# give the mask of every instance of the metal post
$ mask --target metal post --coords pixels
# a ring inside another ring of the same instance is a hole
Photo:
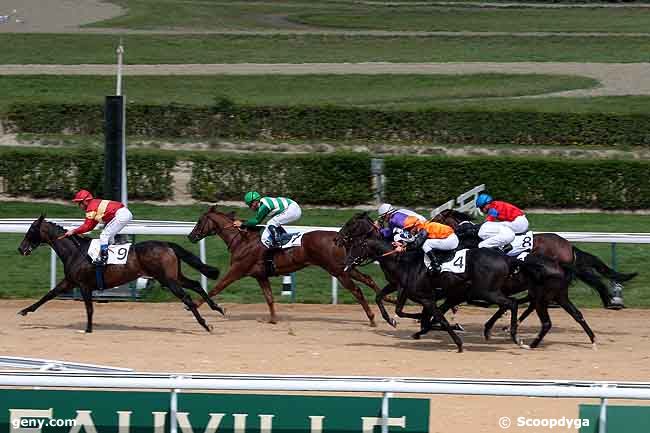
[[[337,280],[335,277],[331,277],[331,282],[332,280],[331,287],[332,304],[336,305],[338,302],[338,287]]]
[[[290,276],[291,280],[291,303],[295,303],[296,299],[296,275],[294,271]]]
[[[606,433],[607,427],[607,398],[601,398],[600,410],[598,428],[598,433]]]
[[[50,289],[54,289],[56,285],[57,263],[57,256],[54,250],[52,249],[51,248],[50,267]]]
[[[389,425],[388,421],[389,415],[389,400],[392,396],[392,393],[388,392],[384,392],[382,397],[381,416],[382,420],[381,421],[381,433],[388,433],[388,429]]]
[[[203,263],[206,263],[206,253],[205,238],[204,238],[199,241],[200,258]],[[207,292],[207,278],[205,275],[201,274],[201,285],[203,289],[203,290]]]
[[[622,308],[624,307],[623,295],[622,292],[623,286],[619,283],[613,280],[611,283],[612,296],[611,303],[613,309]],[[611,266],[614,271],[616,271],[617,263],[616,247],[616,243],[611,243]]]
[[[122,43],[122,38],[120,38],[120,43],[116,51],[118,64],[117,65],[117,74],[116,91],[116,95],[119,96],[121,95],[122,85],[122,75],[123,57],[124,49]]]
[[[293,275],[286,275],[282,276],[282,288],[281,295],[284,296],[292,295],[292,285]]]
[[[170,400],[170,433],[177,433],[177,422],[178,400],[178,395],[179,389],[171,389]]]

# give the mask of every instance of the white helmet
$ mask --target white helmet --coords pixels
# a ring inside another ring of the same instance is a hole
[[[391,206],[393,205],[386,203],[384,203],[380,205],[378,209],[378,213],[380,217],[384,216],[389,213],[394,211],[397,210]]]

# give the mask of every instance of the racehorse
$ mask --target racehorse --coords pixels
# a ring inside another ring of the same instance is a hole
[[[612,303],[612,297],[607,286],[601,280],[599,274],[613,282],[620,283],[630,280],[635,277],[638,273],[619,273],[610,268],[597,257],[582,250],[572,245],[569,241],[554,233],[538,233],[533,235],[532,253],[544,256],[556,261],[562,265],[567,265],[573,269],[576,277],[597,291],[601,298],[604,307],[612,309],[623,308],[620,304]],[[448,225],[456,231],[462,237],[458,232],[461,224],[470,228],[476,228],[470,215],[456,210],[447,209],[441,212],[433,218],[433,221]],[[479,239],[477,235],[478,230],[474,230],[473,241],[478,243]],[[471,223],[471,225],[461,223]]]
[[[261,242],[259,232],[243,230],[234,226],[235,214],[231,213],[227,214],[220,211],[213,205],[199,219],[188,237],[190,241],[195,242],[210,235],[217,235],[224,241],[230,254],[230,268],[209,293],[209,298],[217,295],[229,285],[238,280],[247,276],[255,278],[261,288],[270,311],[270,323],[276,323],[277,319],[271,287],[269,280],[270,275],[264,264],[268,250]],[[337,232],[317,230],[305,233],[301,240],[301,245],[275,251],[273,259],[277,275],[287,274],[311,265],[319,266],[336,278],[347,289],[351,292],[364,309],[371,326],[375,326],[374,315],[360,289],[355,284],[352,279],[359,281],[370,287],[376,292],[382,291],[370,277],[356,270],[347,273],[344,269],[345,250],[334,243]],[[200,300],[196,304],[197,308],[203,304]]]
[[[558,262],[541,255],[529,254],[523,262],[501,255],[505,259],[507,268],[512,268],[514,261],[517,273],[508,272],[506,278],[483,284],[494,276],[489,268],[484,264],[482,269],[478,269],[465,287],[455,286],[436,294],[438,298],[447,298],[438,308],[443,315],[447,310],[465,301],[473,303],[479,300],[494,302],[494,293],[490,294],[491,287],[501,281],[500,292],[508,297],[527,290],[527,296],[519,300],[510,297],[514,304],[514,314],[511,318],[511,337],[516,343],[520,343],[512,327],[523,321],[534,309],[543,325],[538,335],[531,344],[531,348],[537,347],[552,326],[548,310],[549,302],[556,302],[579,323],[595,346],[595,336],[579,310],[570,300],[568,290],[574,273],[561,266]],[[391,247],[383,241],[377,228],[365,212],[355,216],[345,224],[339,233],[339,242],[345,244],[347,253],[346,264],[353,266],[361,264],[367,261],[377,260],[388,277],[397,278],[404,273],[406,258],[389,254]],[[402,311],[407,297],[419,303],[423,297],[430,297],[433,293],[432,287],[445,287],[445,277],[449,281],[453,274],[443,273],[429,278],[429,287],[427,292],[426,279],[420,290],[413,293],[413,278],[409,281],[401,277],[405,284],[410,284],[401,291],[396,307],[396,314],[400,317],[409,317],[421,320],[421,330],[412,336],[417,339],[431,329],[427,308],[423,308],[423,314],[409,314]],[[513,306],[505,303],[499,309],[484,325],[484,338],[489,339],[491,329],[496,321],[510,308],[512,312]],[[387,286],[377,297],[377,303],[384,319],[392,326],[396,325],[395,321],[389,317],[381,301],[385,295],[396,288]],[[478,265],[477,258],[471,259],[478,252],[493,252],[489,249],[476,249],[467,252],[466,260],[468,265],[473,262]],[[518,304],[529,301],[530,305],[517,323],[516,319],[516,311]],[[478,282],[478,286],[472,289],[473,282]],[[422,262],[421,253],[418,262]]]
[[[181,271],[180,262],[182,261],[211,279],[219,278],[219,270],[202,262],[199,258],[175,243],[156,241],[146,241],[132,245],[124,265],[112,264],[107,265],[104,273],[105,287],[113,287],[124,284],[146,275],[154,278],[179,298],[194,315],[199,324],[208,331],[212,331],[197,310],[190,296],[183,288],[191,290],[202,296],[213,310],[223,313],[223,309],[209,298],[198,282],[185,277]],[[43,304],[61,294],[69,291],[79,286],[84,301],[87,315],[87,324],[85,332],[92,333],[92,318],[93,314],[92,291],[97,288],[96,271],[87,254],[91,239],[79,235],[63,238],[65,231],[61,226],[45,220],[45,215],[42,215],[32,223],[18,249],[23,256],[27,256],[42,243],[47,244],[54,250],[63,263],[65,276],[57,285],[38,301],[17,313],[24,316],[35,311]]]

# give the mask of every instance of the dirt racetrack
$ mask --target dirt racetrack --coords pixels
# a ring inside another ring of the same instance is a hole
[[[204,332],[180,303],[123,303],[95,304],[95,333],[87,335],[80,332],[85,327],[85,314],[82,302],[54,301],[26,317],[16,317],[16,311],[30,304],[28,300],[0,301],[0,353],[10,356],[36,357],[128,367],[141,371],[390,376],[597,380],[648,380],[650,376],[650,336],[646,330],[650,317],[649,310],[587,310],[583,312],[598,338],[598,350],[593,350],[581,328],[560,309],[550,310],[554,326],[539,350],[523,350],[513,345],[500,330],[490,342],[482,341],[480,329],[493,310],[463,307],[455,318],[465,326],[465,352],[459,355],[447,335],[437,332],[416,341],[408,337],[419,328],[413,320],[402,320],[397,329],[392,329],[378,317],[378,328],[369,327],[358,305],[278,305],[281,323],[273,325],[264,322],[268,318],[266,305],[225,305],[228,314],[225,320],[205,307],[200,311],[214,327],[212,335]],[[499,418],[523,416],[538,418],[560,417],[577,418],[577,400],[492,397],[456,397],[436,396],[431,399],[431,432],[447,432],[452,422],[456,433],[497,432]],[[521,335],[528,343],[540,324],[533,315],[521,329]],[[513,426],[508,431],[535,432],[549,429]]]

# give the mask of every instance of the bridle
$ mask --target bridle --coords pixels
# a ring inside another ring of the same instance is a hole
[[[214,225],[214,233],[206,233],[204,237],[205,237],[211,234],[215,234],[218,235],[222,233],[227,229],[232,229],[237,230],[237,234],[231,238],[231,239],[227,244],[227,248],[229,251],[235,239],[242,234],[245,230],[239,229],[241,228],[235,227],[232,223],[227,225],[221,226],[218,224],[216,220],[212,217],[212,213],[206,213],[205,215]],[[205,224],[204,222],[201,227],[201,232],[203,232],[203,227]]]

